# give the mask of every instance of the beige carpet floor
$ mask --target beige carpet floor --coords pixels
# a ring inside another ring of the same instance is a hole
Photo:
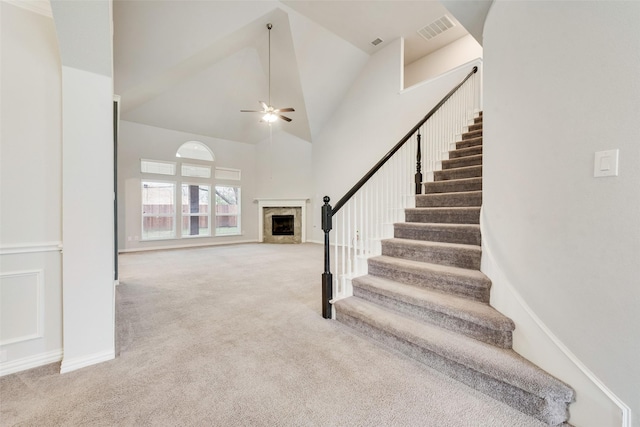
[[[323,319],[320,314],[320,281],[322,269],[322,246],[313,244],[291,245],[248,244],[194,249],[125,254],[120,257],[120,284],[117,289],[117,359],[60,376],[59,363],[0,378],[0,425],[5,426],[440,426],[541,426],[539,422],[507,406],[442,375],[405,356],[369,340],[337,322]]]

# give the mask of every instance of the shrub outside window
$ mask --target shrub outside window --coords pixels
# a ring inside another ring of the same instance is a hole
[[[216,220],[216,230],[215,234],[218,236],[231,235],[236,235],[241,234],[240,212],[241,208],[240,187],[230,186],[215,186]]]
[[[142,240],[166,239],[175,238],[176,234],[175,229],[175,218],[176,214],[175,205],[175,183],[171,182],[160,182],[142,181]]]
[[[182,183],[182,237],[211,236],[210,221],[210,186],[197,184],[190,184]]]

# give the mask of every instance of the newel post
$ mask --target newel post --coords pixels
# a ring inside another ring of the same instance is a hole
[[[422,194],[422,181],[423,177],[421,171],[421,137],[420,132],[418,129],[417,140],[417,150],[416,163],[415,186],[415,194],[417,195]]]
[[[326,319],[331,319],[332,313],[331,301],[333,297],[332,275],[330,271],[330,241],[329,234],[332,228],[332,208],[329,204],[330,198],[326,195],[323,199],[324,203],[321,216],[322,220],[322,228],[324,232],[324,272],[322,275],[322,316]]]

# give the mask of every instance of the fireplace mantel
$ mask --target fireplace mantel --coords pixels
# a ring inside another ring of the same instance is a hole
[[[264,223],[263,212],[263,208],[268,207],[297,207],[301,208],[301,216],[302,224],[301,237],[302,243],[306,242],[306,205],[310,199],[308,198],[258,198],[254,199],[258,204],[258,241],[263,243],[264,237],[263,229]]]

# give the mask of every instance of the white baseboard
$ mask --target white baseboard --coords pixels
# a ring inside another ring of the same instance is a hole
[[[77,370],[82,368],[100,363],[111,360],[115,359],[115,349],[112,349],[82,357],[71,359],[64,358],[62,361],[60,373],[62,374]]]
[[[258,241],[254,239],[250,240],[229,241],[221,242],[216,242],[197,244],[186,244],[163,246],[144,247],[125,249],[119,249],[118,252],[119,253],[141,252],[148,251],[167,250],[174,249],[183,249],[201,247],[217,246],[224,245],[230,245],[250,243],[258,243]]]
[[[572,416],[569,422],[576,425],[586,425],[587,420],[595,420],[600,416],[605,420],[611,412],[604,407],[604,401],[608,401],[609,408],[616,408],[621,412],[616,416],[620,421],[621,427],[631,427],[631,409],[617,396],[555,335],[535,313],[512,284],[500,267],[491,249],[489,239],[483,236],[490,236],[490,231],[485,228],[487,222],[482,219],[481,211],[482,256],[482,265],[481,269],[491,280],[493,284],[491,291],[491,305],[516,322],[516,330],[514,334],[514,350],[567,383],[576,389],[578,397],[585,396],[596,399],[593,390],[598,390],[601,395],[592,403],[599,402],[603,405],[599,410],[595,404],[581,406],[581,414],[575,413],[571,408]],[[516,346],[516,334],[521,327],[527,330],[527,338],[529,347],[536,347],[542,349],[538,354],[529,354]],[[572,382],[578,383],[589,388],[589,392],[581,393],[581,389]],[[578,416],[581,420],[575,420],[574,414]],[[612,425],[603,423],[598,425]],[[554,366],[557,372],[552,371]]]
[[[308,239],[306,242],[306,243],[310,243],[324,245],[324,241],[318,240],[312,240]]]
[[[63,357],[63,349],[58,349],[44,353],[19,359],[13,361],[0,363],[0,376],[3,376],[34,368],[61,361]]]

